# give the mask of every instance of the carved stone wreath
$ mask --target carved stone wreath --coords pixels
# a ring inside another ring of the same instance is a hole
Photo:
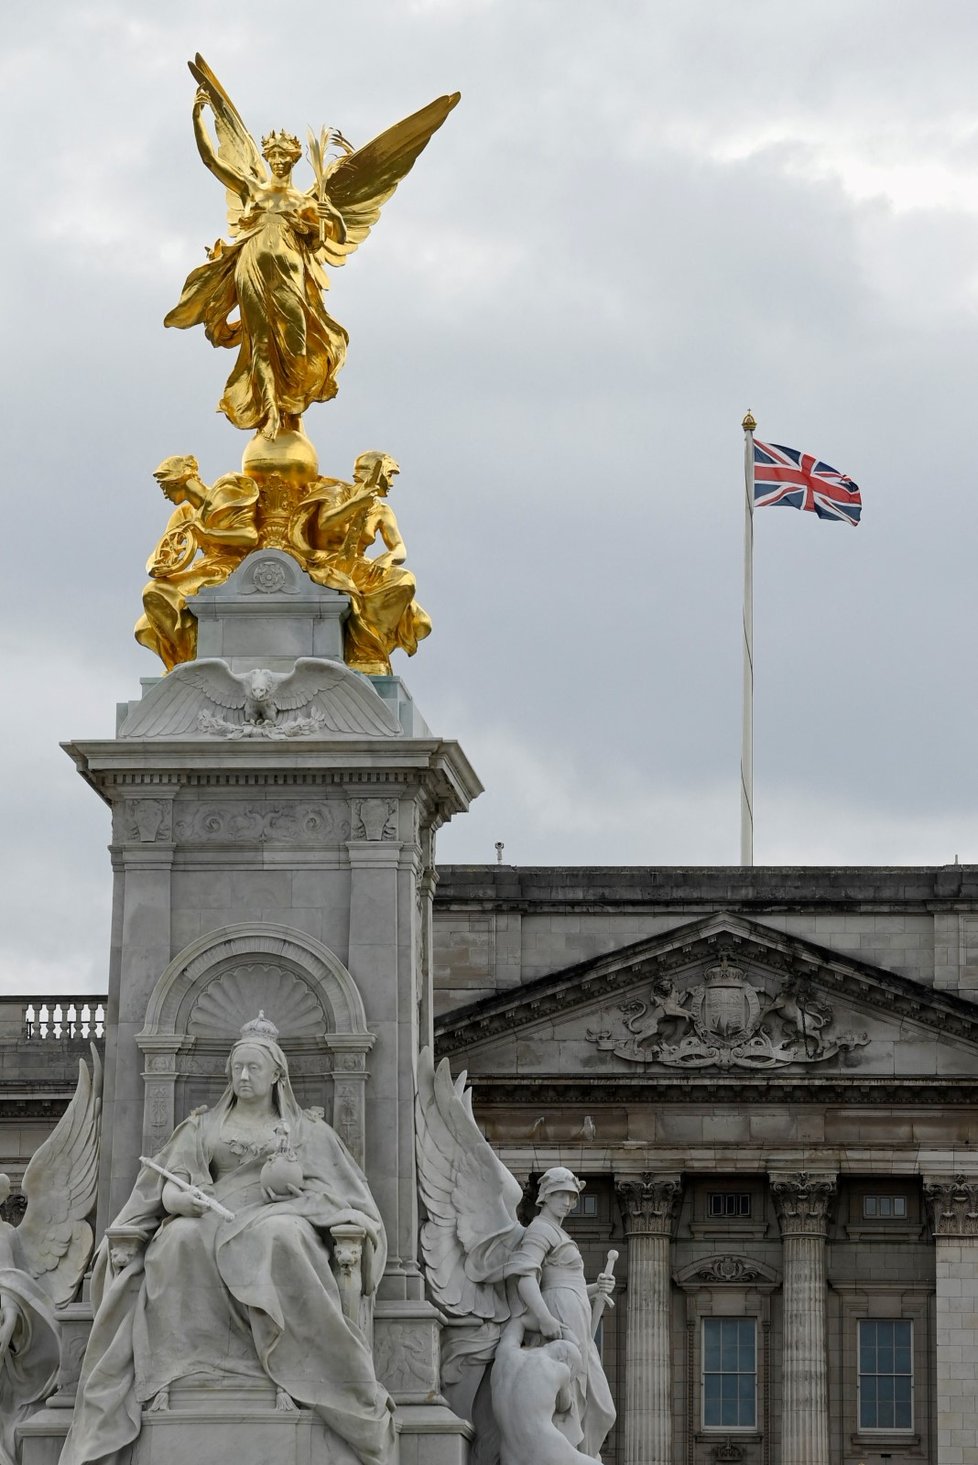
[[[780,1277],[776,1271],[764,1263],[742,1255],[723,1253],[704,1257],[678,1270],[674,1275],[677,1285],[687,1290],[709,1285],[748,1286],[763,1291],[770,1291],[780,1283]]]

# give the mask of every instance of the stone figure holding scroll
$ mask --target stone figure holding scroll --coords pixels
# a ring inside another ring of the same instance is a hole
[[[62,1465],[82,1465],[124,1448],[141,1432],[141,1410],[168,1410],[170,1390],[182,1380],[204,1378],[246,1385],[248,1379],[270,1381],[276,1388],[279,1408],[310,1407],[363,1465],[389,1465],[395,1448],[393,1403],[376,1378],[370,1346],[359,1326],[347,1316],[331,1262],[331,1231],[358,1227],[363,1234],[363,1288],[371,1293],[384,1268],[386,1245],[382,1222],[362,1172],[329,1124],[298,1106],[275,1028],[262,1017],[245,1027],[227,1062],[228,1086],[213,1109],[194,1113],[177,1128],[152,1165],[142,1166],[133,1191],[96,1257],[92,1283],[95,1318]],[[110,1249],[141,1235],[145,1246],[124,1250],[121,1265],[111,1266]],[[282,1170],[283,1125],[288,1139],[291,1170]],[[220,1202],[215,1210],[192,1187]]]
[[[448,1382],[471,1369],[484,1370],[471,1408],[478,1435],[473,1457],[474,1465],[522,1465],[534,1437],[545,1459],[544,1445],[557,1431],[570,1448],[564,1459],[596,1461],[616,1414],[592,1333],[602,1306],[610,1305],[615,1280],[606,1272],[588,1285],[579,1247],[562,1226],[584,1186],[568,1168],[555,1166],[542,1176],[537,1195],[538,1215],[525,1227],[516,1216],[522,1189],[485,1141],[472,1115],[470,1092],[453,1082],[446,1060],[435,1071],[429,1049],[419,1059],[417,1119],[419,1181],[428,1216],[421,1237],[428,1281],[435,1300],[454,1316],[470,1320],[470,1329],[453,1329],[443,1361]],[[513,1348],[526,1355],[541,1383],[531,1402],[523,1398],[519,1437],[507,1432],[503,1406],[493,1392],[492,1377],[514,1380],[521,1359],[513,1354]],[[528,1354],[557,1340],[572,1344],[544,1366]],[[507,1334],[507,1355],[500,1361],[497,1354],[503,1329],[513,1319],[520,1323],[521,1339],[514,1345],[512,1328]],[[495,1356],[500,1371],[486,1371]],[[528,1422],[536,1411],[536,1431]]]

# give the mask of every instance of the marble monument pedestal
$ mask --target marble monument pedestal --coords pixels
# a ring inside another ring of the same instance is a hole
[[[399,677],[361,677],[341,664],[346,597],[314,583],[280,550],[249,555],[224,585],[204,589],[192,604],[199,623],[198,660],[145,682],[142,699],[120,706],[116,738],[65,745],[84,779],[112,809],[113,909],[97,1232],[112,1222],[132,1189],[141,1155],[153,1155],[194,1108],[213,1105],[224,1087],[228,1046],[260,1008],[278,1026],[299,1104],[324,1114],[363,1170],[387,1230],[388,1263],[368,1312],[376,1375],[395,1401],[400,1465],[466,1465],[471,1426],[453,1413],[440,1392],[440,1314],[426,1299],[418,1252],[419,1221],[414,1128],[415,1075],[419,1050],[432,1042],[431,937],[435,831],[482,790],[460,747],[431,733]],[[273,1390],[236,1401],[220,1388],[173,1388],[169,1412],[145,1413],[130,1465],[301,1465],[346,1465],[354,1459],[309,1410],[280,1411]],[[24,1432],[24,1465],[55,1465],[71,1418],[70,1395],[31,1418]],[[296,673],[298,659],[305,699],[285,701],[285,680]],[[235,709],[235,687],[247,686],[250,701]]]

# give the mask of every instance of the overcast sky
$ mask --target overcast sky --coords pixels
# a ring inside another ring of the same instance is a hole
[[[463,96],[362,249],[333,277],[329,308],[352,335],[338,399],[306,415],[324,473],[346,476],[358,451],[382,447],[401,461],[395,505],[434,634],[399,671],[435,731],[459,739],[487,788],[471,812],[440,835],[440,862],[489,862],[500,839],[512,864],[726,864],[738,860],[743,412],[753,408],[761,437],[814,452],[859,481],[865,514],[858,530],[780,508],[757,515],[755,572],[755,851],[758,864],[912,864],[978,860],[974,628],[978,619],[974,424],[978,363],[978,7],[963,0],[675,0],[360,0],[347,4],[36,2],[5,10],[0,96],[7,149],[3,251],[5,489],[2,650],[16,688],[5,715],[1,980],[7,991],[101,991],[106,983],[110,883],[107,810],[75,774],[58,741],[112,735],[115,707],[160,667],[131,637],[147,558],[166,517],[151,471],[166,454],[195,452],[207,481],[237,467],[246,438],[213,412],[233,357],[161,324],[188,271],[224,228],[223,192],[195,155],[187,58],[201,50],[256,133],[334,123],[358,144],[443,91]]]

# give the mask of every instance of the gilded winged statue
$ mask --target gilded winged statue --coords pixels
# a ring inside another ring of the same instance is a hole
[[[76,1092],[59,1123],[28,1164],[22,1183],[28,1206],[19,1228],[0,1220],[0,1465],[16,1465],[16,1428],[53,1390],[60,1366],[60,1329],[55,1308],[73,1300],[92,1253],[93,1233],[87,1219],[95,1201],[101,1114],[101,1064],[94,1047],[92,1074],[81,1061]],[[0,1175],[0,1203],[9,1195],[10,1183],[7,1175]]]
[[[281,130],[265,135],[260,151],[229,96],[199,53],[189,66],[198,87],[193,106],[193,131],[202,162],[227,189],[229,242],[218,239],[204,263],[189,274],[179,302],[165,318],[165,325],[185,328],[202,324],[212,345],[237,349],[237,357],[218,407],[234,425],[274,439],[281,429],[294,430],[309,404],[334,397],[348,339],[347,332],[326,311],[322,297],[329,284],[322,264],[340,267],[368,235],[388,199],[457,102],[460,94],[444,95],[355,150],[337,129],[323,129],[318,139],[310,136],[310,156],[316,176],[312,187],[304,191],[293,185],[292,173],[303,152],[298,138]],[[212,112],[217,145],[204,124],[205,108]]]
[[[446,1059],[435,1068],[428,1048],[419,1057],[416,1108],[417,1153],[420,1189],[428,1217],[420,1234],[428,1284],[437,1304],[470,1326],[449,1329],[443,1357],[445,1385],[458,1384],[477,1431],[473,1465],[539,1465],[540,1460],[594,1465],[615,1417],[609,1386],[593,1339],[603,1308],[611,1304],[614,1280],[609,1271],[587,1284],[580,1249],[562,1225],[584,1186],[569,1169],[558,1165],[543,1173],[537,1191],[537,1216],[525,1227],[517,1217],[522,1188],[492,1150],[476,1124],[464,1073],[454,1082]]]

